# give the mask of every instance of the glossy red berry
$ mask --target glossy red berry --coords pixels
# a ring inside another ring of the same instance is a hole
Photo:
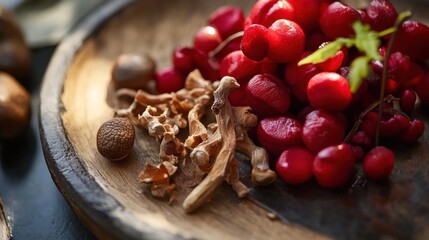
[[[283,19],[294,20],[295,14],[293,7],[288,0],[258,0],[253,6],[248,19],[246,21],[248,25],[253,24],[260,24],[266,27],[271,26],[275,21],[279,19]]]
[[[341,111],[348,107],[351,102],[352,98],[352,94],[349,87],[347,80],[342,76],[336,73],[328,72],[324,72],[317,74],[310,79],[308,84],[307,91],[309,101],[312,106],[317,109],[322,109],[330,111]]]
[[[250,59],[257,61],[260,61],[267,57],[268,53],[268,30],[265,26],[257,24],[252,24],[245,30],[243,36],[241,44],[241,49],[246,56]]]
[[[286,63],[291,62],[300,58],[303,52],[305,44],[305,35],[301,27],[296,23],[292,21],[284,19],[281,19],[274,22],[268,29],[268,41],[269,45],[268,54],[268,58],[276,62],[282,63]]]
[[[378,146],[369,151],[366,155],[363,161],[363,170],[368,179],[373,180],[383,180],[388,179],[394,167],[394,158],[395,158],[394,154],[391,150],[387,148],[382,146]]]
[[[334,72],[338,71],[343,64],[343,63],[347,61],[348,53],[348,52],[347,48],[343,47],[338,51],[337,52],[334,57],[329,58],[323,62],[316,65],[321,71],[328,72]],[[326,42],[321,44],[319,48],[319,49],[325,47],[330,42]]]
[[[404,89],[400,94],[400,100],[399,102],[401,110],[408,115],[412,115],[415,105],[417,98],[417,96],[415,92],[411,89]]]
[[[168,67],[159,71],[155,73],[156,88],[159,93],[166,93],[175,92],[179,90],[184,87],[185,79],[181,72],[172,67]]]
[[[369,149],[373,146],[374,141],[372,137],[367,133],[364,131],[359,131],[354,134],[353,135],[350,140],[350,144],[361,147],[364,149],[368,150]]]
[[[419,60],[429,60],[429,46],[427,43],[427,39],[429,39],[429,27],[421,23],[414,21],[405,21],[402,25],[398,30],[396,39],[393,47],[393,51],[398,51],[404,54],[409,56],[414,59]]]
[[[231,35],[235,33],[243,30],[245,18],[242,9],[236,6],[223,6],[214,11],[209,17],[208,20],[208,24],[216,28],[223,39],[225,39]]]
[[[406,130],[409,126],[409,122],[408,118],[407,118],[401,114],[398,113],[388,118],[382,119],[380,125],[380,135],[386,137],[393,137]]]
[[[400,139],[401,140],[407,143],[411,143],[415,142],[424,134],[425,126],[424,122],[418,119],[415,119],[411,121],[410,120],[408,129],[402,132],[399,137]]]
[[[303,127],[302,134],[302,138],[303,142],[308,149],[313,152],[316,153],[326,147],[339,144],[343,141],[345,132],[341,123],[333,114],[324,110],[315,110],[307,115]]]
[[[236,78],[239,83],[241,84],[246,82],[252,77],[258,73],[258,63],[248,58],[244,55],[242,51],[234,51],[226,56],[221,62],[220,69],[220,75],[225,76],[230,76]]]
[[[300,145],[302,142],[301,138],[302,126],[300,122],[290,117],[281,116],[283,117],[264,118],[266,119],[261,120],[258,126],[258,138],[262,146],[267,149],[268,152],[276,156],[280,155],[283,151],[291,147]]]
[[[314,155],[305,148],[303,147],[292,147],[282,152],[276,163],[276,171],[281,178],[287,183],[292,185],[301,184],[310,180],[313,174],[313,165]]]
[[[249,103],[247,89],[247,83],[243,83],[245,84],[240,85],[240,87],[231,91],[228,97],[229,101],[232,106],[249,106]]]
[[[216,48],[222,41],[222,39],[217,29],[211,26],[205,26],[201,28],[195,33],[194,40],[193,44],[194,48],[202,51],[208,53]]]
[[[270,74],[258,74],[253,77],[248,83],[247,88],[250,102],[250,106],[255,114],[259,117],[279,116],[287,112],[291,104],[290,95],[288,90],[282,81],[276,77]]]
[[[391,78],[400,84],[408,86],[412,86],[418,83],[423,75],[424,71],[419,65],[407,56],[399,52],[394,52],[391,56],[389,60],[389,66],[388,71],[390,79]]]
[[[365,23],[370,25],[371,29],[379,32],[387,29],[393,26],[398,16],[397,12],[393,5],[387,0],[372,0],[369,4],[365,12],[364,18],[361,20]]]
[[[334,40],[340,37],[349,37],[354,35],[354,31],[352,27],[353,23],[361,19],[361,15],[358,11],[351,7],[342,3],[337,1],[329,5],[327,9],[322,13],[320,20],[320,26],[322,31],[330,40]]]
[[[334,146],[326,147],[317,154],[313,163],[313,173],[315,178],[319,184],[323,187],[332,189],[333,188],[337,188],[343,186],[348,182],[351,177],[353,173],[355,160],[356,160],[352,146],[348,144],[341,144]]]
[[[185,75],[192,71],[196,68],[194,61],[195,50],[194,48],[186,47],[177,47],[173,52],[173,62],[175,69],[179,70],[180,71]]]
[[[423,103],[425,105],[429,105],[429,71],[426,71],[421,80],[417,85],[415,88],[417,94],[422,104]]]

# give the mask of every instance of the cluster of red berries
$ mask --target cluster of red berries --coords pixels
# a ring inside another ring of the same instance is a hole
[[[227,75],[237,79],[241,87],[230,94],[230,103],[235,106],[250,106],[260,120],[256,133],[257,140],[276,161],[276,170],[280,177],[289,184],[301,184],[314,177],[321,186],[331,188],[343,186],[352,176],[356,163],[361,160],[365,175],[372,180],[380,180],[388,178],[394,166],[394,154],[387,147],[374,147],[377,123],[380,117],[380,136],[406,142],[415,142],[424,133],[424,124],[421,120],[408,118],[412,115],[417,98],[424,104],[429,105],[429,70],[424,61],[429,60],[429,27],[419,22],[405,21],[397,31],[397,38],[392,49],[392,54],[387,65],[388,77],[385,91],[398,101],[399,108],[388,102],[383,103],[383,115],[379,116],[374,109],[362,116],[362,112],[378,101],[385,60],[375,60],[370,63],[370,73],[356,93],[351,93],[349,85],[350,64],[360,53],[354,48],[342,48],[332,57],[322,63],[297,66],[300,60],[339,37],[349,38],[355,34],[352,25],[356,20],[367,24],[375,31],[382,31],[394,25],[399,14],[388,0],[372,0],[366,9],[356,9],[338,1],[326,0],[258,0],[247,18],[239,7],[225,6],[213,12],[208,19],[208,26],[204,26],[195,34],[193,47],[177,47],[173,53],[173,66],[156,73],[157,88],[159,92],[171,92],[181,88],[188,73],[197,67],[206,79],[215,80]],[[381,38],[382,46],[379,51],[383,59],[386,55],[386,47],[391,35]],[[346,134],[358,120],[359,124],[345,143]]]

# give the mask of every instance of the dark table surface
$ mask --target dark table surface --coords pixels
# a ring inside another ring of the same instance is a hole
[[[79,221],[57,188],[52,180],[46,165],[40,141],[38,123],[40,98],[39,97],[39,92],[45,70],[56,47],[47,47],[33,50],[33,63],[31,75],[29,82],[25,85],[32,95],[32,107],[33,111],[31,123],[31,127],[27,131],[22,137],[14,141],[8,142],[0,142],[0,196],[4,202],[6,213],[14,239],[91,239],[96,239]]]

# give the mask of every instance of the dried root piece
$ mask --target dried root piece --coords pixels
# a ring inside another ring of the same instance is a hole
[[[164,123],[167,121],[167,118],[165,110],[163,113],[158,113],[158,109],[154,107],[150,106],[147,106],[146,110],[140,115],[138,117],[141,126],[142,126],[148,130],[149,135],[157,138],[158,140],[161,139],[166,131],[164,125],[169,125]]]
[[[252,183],[256,185],[266,185],[270,184],[276,180],[276,173],[269,168],[269,159],[268,154],[265,149],[257,146],[254,143],[247,134],[250,128],[255,127],[258,122],[256,115],[252,114],[250,107],[233,107],[233,114],[237,124],[236,128],[237,140],[237,150],[243,153],[249,157],[253,168],[252,171]]]
[[[177,168],[169,163],[164,163],[164,162],[156,166],[155,166],[150,163],[146,163],[144,170],[139,174],[138,179],[140,183],[151,183],[151,194],[156,197],[163,198],[168,196],[170,203],[173,199],[173,192],[176,186],[173,182],[173,184],[170,183],[170,176],[174,174]]]
[[[224,180],[228,180],[232,183],[234,183],[234,190],[240,190],[240,193],[244,193],[240,187],[246,187],[243,185],[239,187],[235,178],[234,170],[232,165],[234,162],[234,156],[236,144],[235,121],[230,104],[227,99],[230,92],[234,89],[239,87],[239,85],[235,79],[231,77],[223,77],[218,88],[214,93],[214,102],[211,109],[216,116],[216,121],[218,124],[218,130],[221,136],[222,141],[220,150],[213,165],[213,167],[206,177],[187,197],[183,203],[183,206],[186,212],[190,212],[195,210],[210,198],[218,187]],[[241,194],[242,197],[245,194]]]
[[[189,129],[189,136],[185,142],[185,147],[190,148],[188,149],[193,149],[204,141],[208,138],[208,133],[206,128],[204,124],[200,120],[204,113],[207,105],[210,100],[210,97],[206,95],[203,95],[196,100],[196,103],[193,108],[189,111],[188,115]]]
[[[179,130],[176,124],[173,128],[169,125],[164,125],[165,132],[164,133],[160,146],[160,151],[159,156],[161,161],[166,162],[168,162],[175,165],[177,164],[180,157],[183,158],[186,154],[186,150],[182,142],[175,136],[179,131]]]

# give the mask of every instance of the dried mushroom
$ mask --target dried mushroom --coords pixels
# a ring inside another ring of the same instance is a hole
[[[0,71],[0,139],[11,139],[17,137],[23,133],[25,129],[29,124],[31,116],[31,99],[30,95],[24,87],[11,76],[8,74]]]

